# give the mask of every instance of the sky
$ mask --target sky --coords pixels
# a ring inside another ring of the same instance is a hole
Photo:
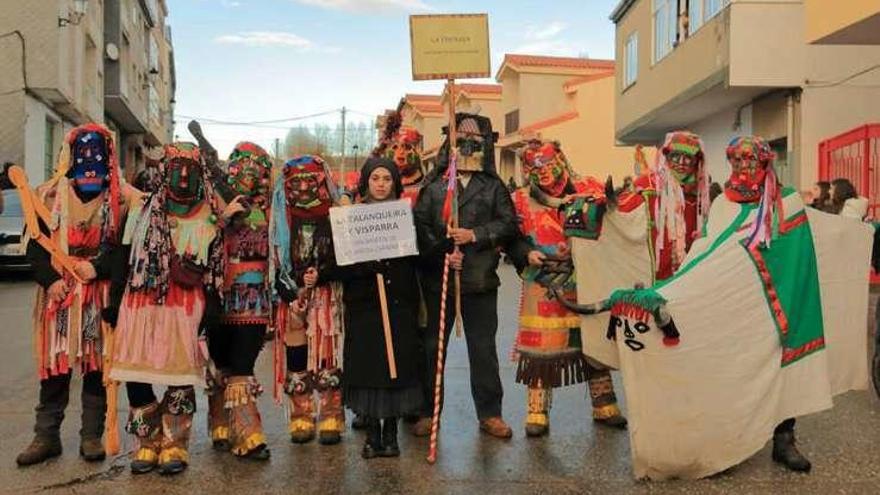
[[[185,126],[192,116],[201,119],[205,134],[223,156],[227,155],[237,141],[251,140],[270,149],[275,138],[283,138],[289,126],[319,122],[334,124],[340,121],[339,108],[348,108],[348,122],[370,122],[387,108],[393,108],[405,93],[441,93],[443,81],[411,81],[408,15],[423,13],[488,13],[493,76],[506,53],[614,58],[614,24],[607,18],[619,0],[167,0],[175,55],[177,82],[175,118],[177,139],[192,140]],[[322,115],[292,122],[250,125],[209,125],[204,119],[234,123],[271,121],[318,114]],[[467,82],[495,82],[488,79]]]

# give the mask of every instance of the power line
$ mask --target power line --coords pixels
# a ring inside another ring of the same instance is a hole
[[[341,111],[341,109],[334,109],[326,111],[308,115],[261,121],[246,121],[242,122],[236,121],[229,121],[205,117],[192,116],[188,115],[178,114],[179,117],[193,120],[197,120],[201,123],[209,123],[215,125],[258,125],[282,123],[286,122],[302,120],[333,114]]]

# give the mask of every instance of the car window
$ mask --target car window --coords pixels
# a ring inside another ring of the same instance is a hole
[[[7,217],[23,217],[21,206],[20,197],[17,191],[12,190],[8,190],[3,192],[3,199],[4,201],[2,214],[0,216]]]

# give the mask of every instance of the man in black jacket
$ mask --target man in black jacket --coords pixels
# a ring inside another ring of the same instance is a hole
[[[450,266],[461,273],[461,310],[469,357],[471,390],[481,430],[500,438],[511,438],[511,430],[501,417],[502,388],[495,339],[498,323],[497,301],[499,249],[516,234],[516,217],[510,196],[503,182],[494,172],[494,142],[497,137],[488,118],[469,114],[456,114],[457,136],[455,147],[457,153],[459,228],[448,228],[443,213],[447,184],[445,173],[449,160],[448,138],[439,153],[439,166],[422,190],[414,210],[420,252],[424,263],[422,281],[428,315],[428,328],[423,340],[426,360],[423,386],[426,396],[425,409],[420,420],[413,427],[413,434],[424,437],[430,433],[437,350],[439,339],[440,298],[445,255],[450,252]],[[455,319],[454,272],[450,271],[446,307],[446,339],[452,329]]]

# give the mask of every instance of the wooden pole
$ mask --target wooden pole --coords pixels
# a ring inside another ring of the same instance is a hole
[[[390,376],[392,380],[398,378],[392,338],[390,320],[387,301],[384,276],[380,273],[376,273],[376,281],[379,293],[381,313],[382,317],[386,351],[388,365]]]
[[[449,113],[450,117],[449,126],[450,159],[456,152],[455,148],[457,139],[456,100],[456,91],[454,79],[449,78],[447,83],[448,87],[449,101]],[[455,307],[456,315],[455,324],[456,336],[460,338],[462,334],[461,297],[461,274],[459,270],[456,270],[454,275],[455,283]],[[457,195],[457,188],[454,194],[455,198],[453,202],[452,220],[451,224],[453,228],[459,228],[459,215]],[[455,250],[456,253],[461,250],[456,245]]]
[[[429,442],[429,452],[426,460],[431,464],[436,463],[440,412],[440,405],[442,397],[442,385],[444,362],[443,358],[445,345],[446,325],[446,302],[447,298],[449,266],[449,257],[448,253],[445,258],[442,281],[438,338],[438,346],[436,362],[436,366],[433,409],[431,431]]]

